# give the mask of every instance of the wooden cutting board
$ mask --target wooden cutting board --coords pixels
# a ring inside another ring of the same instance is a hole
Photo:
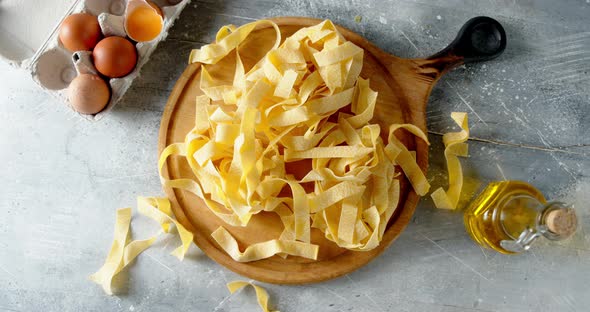
[[[317,261],[296,257],[281,258],[277,256],[267,259],[246,263],[236,262],[219,247],[209,234],[222,225],[235,236],[242,248],[253,243],[279,238],[283,226],[276,214],[263,212],[254,216],[247,227],[228,226],[213,214],[197,196],[185,191],[166,188],[166,192],[171,201],[175,215],[184,226],[195,234],[194,241],[210,258],[239,274],[259,281],[282,284],[296,284],[317,282],[337,277],[359,268],[384,251],[399,235],[409,222],[417,205],[419,198],[404,177],[401,182],[401,194],[400,203],[386,230],[380,245],[371,251],[359,252],[346,250],[329,241],[316,229],[312,229],[312,243],[319,245],[319,255]],[[392,123],[411,123],[426,131],[426,106],[431,89],[439,78],[448,70],[463,63],[491,59],[502,53],[506,44],[505,32],[499,22],[487,17],[476,17],[466,23],[453,43],[437,54],[427,59],[404,59],[385,53],[362,37],[347,29],[339,28],[343,36],[365,50],[361,77],[370,79],[370,87],[378,93],[373,123],[380,124],[384,134]],[[200,64],[190,64],[178,80],[169,98],[162,118],[159,136],[159,152],[172,143],[184,141],[185,136],[194,125],[195,97],[202,94],[199,87],[200,73]],[[245,67],[249,68],[269,50],[275,39],[274,29],[269,27],[256,29],[239,48]],[[302,27],[312,26],[322,21],[317,19],[294,17],[281,17],[272,19],[281,28],[282,38],[286,38]],[[181,157],[170,157],[164,167],[164,176],[169,179],[194,178],[186,160]],[[418,165],[426,172],[428,161],[428,145],[409,134],[400,134],[399,137],[410,150],[416,150]],[[233,77],[234,54],[230,53],[223,61],[207,68],[213,77]],[[296,171],[302,168],[287,168]]]

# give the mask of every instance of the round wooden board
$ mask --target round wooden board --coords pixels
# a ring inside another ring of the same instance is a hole
[[[402,177],[400,203],[378,247],[367,252],[357,252],[343,249],[324,238],[323,234],[316,229],[312,229],[312,243],[319,245],[319,255],[317,261],[296,257],[281,258],[277,256],[267,259],[246,263],[236,262],[223,251],[209,235],[220,226],[224,226],[238,241],[241,248],[254,243],[278,238],[283,228],[279,218],[273,213],[261,213],[254,216],[247,227],[234,227],[226,224],[209,211],[201,199],[188,192],[172,189],[165,189],[177,218],[182,224],[195,234],[194,241],[209,257],[238,274],[260,281],[281,284],[297,284],[317,282],[337,277],[358,269],[380,254],[395,240],[410,221],[419,199],[406,179]],[[413,60],[397,58],[383,52],[358,35],[341,27],[340,32],[349,40],[365,49],[364,62],[361,77],[370,79],[371,89],[378,91],[377,104],[373,122],[381,125],[382,133],[386,133],[390,123],[413,123],[425,131],[425,106],[432,86],[444,70],[435,69],[433,60]],[[159,152],[169,144],[184,141],[185,136],[194,125],[195,98],[202,93],[199,87],[200,64],[191,64],[179,78],[169,98],[162,118],[159,139]],[[275,41],[274,29],[266,27],[255,30],[239,48],[246,70],[265,54]],[[195,178],[186,160],[181,157],[170,157],[164,167],[164,174],[168,179]],[[321,20],[306,18],[286,17],[271,19],[279,25],[284,39],[300,28],[317,24]],[[416,150],[418,163],[425,172],[428,162],[428,148],[425,143],[406,133],[402,133],[397,136],[412,150]],[[207,68],[213,77],[231,79],[234,71],[235,57],[233,53],[221,62]]]

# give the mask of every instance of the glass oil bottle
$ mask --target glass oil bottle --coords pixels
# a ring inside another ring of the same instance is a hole
[[[484,246],[505,254],[515,254],[528,250],[533,242],[540,237],[544,237],[550,240],[559,240],[567,238],[575,232],[577,224],[577,218],[572,207],[560,202],[548,202],[539,190],[527,183],[519,181],[502,181],[490,183],[466,209],[464,215],[464,219],[466,230],[477,243]]]

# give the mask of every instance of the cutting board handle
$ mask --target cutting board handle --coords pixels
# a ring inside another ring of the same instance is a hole
[[[445,72],[454,67],[467,63],[485,61],[493,59],[499,56],[505,50],[507,41],[505,30],[499,22],[492,18],[484,16],[479,16],[471,19],[465,23],[458,33],[453,42],[448,45],[445,49],[428,58],[428,60],[436,61],[441,72]]]

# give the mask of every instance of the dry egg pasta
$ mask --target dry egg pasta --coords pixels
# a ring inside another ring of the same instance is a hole
[[[466,142],[469,137],[469,130],[467,113],[461,112],[452,112],[451,117],[457,125],[461,127],[461,131],[447,133],[443,135],[443,142],[445,146],[444,154],[447,164],[449,187],[446,192],[442,187],[432,192],[431,196],[436,207],[444,209],[456,209],[460,196],[463,183],[463,172],[459,161],[458,156],[467,156],[468,152],[468,146]]]
[[[227,283],[227,287],[231,294],[232,294],[246,286],[251,285],[255,290],[256,294],[258,303],[261,308],[263,312],[280,312],[277,310],[271,311],[268,307],[269,296],[267,291],[262,287],[250,282],[237,280]]]
[[[277,255],[284,258],[290,255],[317,259],[319,247],[310,242],[311,228],[319,229],[327,238],[341,247],[353,250],[370,250],[378,246],[400,200],[399,166],[419,196],[427,194],[430,186],[416,161],[416,153],[407,149],[395,136],[396,130],[403,129],[428,143],[426,134],[411,123],[390,125],[387,142],[382,141],[379,125],[371,124],[378,93],[370,89],[368,80],[359,77],[362,68],[363,50],[341,36],[331,21],[327,20],[317,25],[301,29],[281,43],[281,34],[277,25],[271,21],[258,21],[237,28],[232,25],[222,27],[217,34],[215,42],[192,52],[188,61],[201,63],[201,90],[205,94],[196,98],[195,127],[185,136],[185,141],[171,144],[162,151],[158,165],[163,186],[189,191],[202,198],[209,209],[230,226],[247,226],[251,217],[262,211],[273,212],[279,216],[284,228],[279,238],[253,244],[241,251],[236,240],[225,227],[219,227],[210,235],[236,262],[254,261]],[[139,212],[158,222],[162,229],[150,238],[126,243],[131,217],[131,208],[118,209],[114,240],[105,265],[89,278],[101,285],[106,293],[112,294],[112,279],[138,255],[150,246],[162,232],[169,232],[174,223],[183,244],[171,253],[182,260],[194,236],[174,219],[168,198],[141,198],[137,199]],[[463,130],[444,135],[445,153],[449,170],[449,188],[446,192],[441,188],[431,194],[437,207],[455,209],[462,184],[462,171],[456,156],[466,156],[469,132],[466,113],[452,113],[452,117]],[[276,32],[276,44],[246,73],[237,48],[259,24],[270,24]],[[215,64],[234,51],[236,55],[236,67],[232,84],[222,84],[210,75],[205,64]],[[170,179],[163,177],[162,171],[168,157],[173,155],[185,157],[197,179]],[[233,281],[226,285],[231,293],[248,285],[254,286],[261,309],[268,311],[268,293],[261,287],[249,282]],[[286,169],[286,163],[303,160],[311,162],[311,170],[298,179]],[[339,111],[349,106],[349,113]],[[312,183],[312,189],[303,186]]]
[[[183,244],[176,249],[171,253],[180,260],[183,260],[184,256],[191,244],[193,239],[193,234],[187,230],[177,221],[173,217],[169,200],[166,198],[144,197],[138,197],[137,201],[138,211],[142,214],[154,220],[159,223],[162,229],[148,239],[142,240],[137,240],[127,243],[131,218],[131,208],[124,208],[117,210],[113,243],[104,264],[97,272],[90,276],[90,280],[102,286],[103,290],[109,295],[113,295],[112,284],[112,279],[116,275],[134,260],[138,255],[151,246],[162,232],[169,233],[171,229],[171,224],[174,224]]]
[[[195,127],[187,134],[184,142],[171,144],[163,152],[159,162],[160,174],[168,156],[175,155],[185,157],[196,178],[171,180],[161,177],[164,186],[184,189],[202,198],[209,209],[230,226],[247,226],[252,216],[262,211],[275,212],[285,227],[279,238],[252,245],[241,251],[236,241],[225,227],[220,227],[212,233],[213,239],[236,261],[252,261],[276,255],[283,256],[292,255],[316,259],[319,247],[310,242],[310,228],[317,228],[330,240],[342,247],[354,250],[371,250],[379,245],[387,224],[399,202],[399,183],[395,165],[399,164],[419,195],[425,195],[430,186],[411,153],[393,134],[400,127],[428,142],[423,132],[413,125],[391,125],[388,142],[382,140],[379,126],[371,123],[378,93],[370,89],[369,81],[359,77],[363,60],[363,49],[344,39],[331,21],[327,20],[314,26],[301,29],[283,41],[278,27],[274,22],[262,20],[237,27],[230,25],[219,29],[215,42],[192,51],[188,63],[201,63],[200,88],[204,94],[196,98]],[[270,24],[276,32],[276,43],[250,70],[245,70],[238,47],[261,24]],[[231,53],[236,53],[235,71],[232,82],[219,81],[208,72],[208,64],[214,65]],[[297,161],[308,161],[311,169],[302,179],[286,170],[286,164]]]

